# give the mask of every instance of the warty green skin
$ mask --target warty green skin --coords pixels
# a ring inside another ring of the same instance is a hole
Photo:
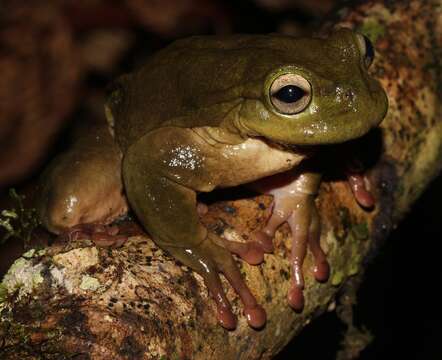
[[[355,33],[349,30],[341,30],[324,39],[300,38],[278,35],[243,35],[224,37],[194,37],[178,41],[153,56],[138,71],[120,78],[113,84],[106,106],[106,113],[110,128],[123,155],[122,170],[125,191],[131,208],[157,244],[202,276],[217,305],[219,322],[226,328],[234,329],[236,321],[222,287],[218,273],[223,273],[239,295],[244,305],[244,312],[250,325],[258,329],[265,324],[266,315],[244,282],[230,252],[237,253],[246,261],[256,264],[263,260],[263,252],[272,252],[271,238],[282,221],[287,221],[291,227],[301,229],[294,235],[291,261],[294,275],[293,288],[289,295],[289,303],[299,311],[303,304],[303,284],[302,265],[308,243],[321,271],[314,276],[323,282],[328,276],[326,259],[319,245],[319,220],[314,201],[322,174],[304,168],[301,163],[305,155],[287,149],[286,145],[315,145],[339,143],[362,136],[381,122],[387,110],[387,98],[379,83],[369,76]],[[197,193],[251,182],[290,170],[280,184],[256,186],[274,196],[274,213],[260,235],[251,238],[257,241],[244,245],[229,242],[208,231],[200,222],[197,210]],[[297,74],[306,79],[311,87],[311,100],[305,109],[294,115],[281,114],[273,105],[269,95],[272,82],[282,74]],[[77,183],[90,182],[96,174],[89,170],[78,175]],[[68,180],[51,182],[64,189],[53,189],[52,193],[73,195],[66,191]],[[53,208],[66,212],[66,199],[60,197],[57,203],[51,196]],[[79,190],[74,195],[76,199],[92,196]],[[54,168],[66,168],[66,159],[60,161]],[[53,227],[62,228],[63,224],[55,226],[52,219],[43,219]],[[89,142],[82,149],[78,148],[74,153],[79,154],[90,146]],[[118,174],[109,180],[121,181]]]

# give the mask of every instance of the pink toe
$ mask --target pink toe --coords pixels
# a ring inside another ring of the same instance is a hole
[[[217,314],[218,320],[221,326],[228,330],[232,330],[236,329],[237,321],[235,316],[230,309],[224,308],[218,308]]]
[[[261,328],[265,325],[266,321],[266,313],[263,307],[257,304],[258,305],[256,305],[252,307],[248,307],[244,309],[244,313],[246,317],[248,324],[253,328],[257,329]]]
[[[325,282],[328,280],[330,272],[330,267],[327,261],[323,261],[325,262],[321,262],[317,263],[314,269],[314,273],[315,279],[319,282]]]
[[[290,289],[288,293],[288,302],[291,307],[297,312],[301,312],[302,311],[304,306],[304,302],[303,289],[300,288],[295,285],[293,285]]]
[[[374,207],[375,203],[375,199],[371,193],[364,189],[361,189],[354,193],[357,201],[362,207],[366,208],[370,208]]]
[[[373,196],[368,189],[366,185],[364,176],[358,173],[348,174],[348,182],[356,200],[360,206],[370,209],[375,206],[375,200]]]

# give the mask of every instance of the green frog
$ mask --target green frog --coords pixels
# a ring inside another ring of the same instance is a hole
[[[218,322],[227,329],[234,329],[237,321],[221,284],[220,273],[224,275],[241,299],[246,319],[251,327],[260,328],[266,323],[266,313],[244,281],[231,253],[252,264],[263,262],[263,254],[273,251],[272,237],[279,226],[286,221],[291,228],[293,241],[291,255],[292,279],[287,301],[295,310],[301,311],[304,304],[303,290],[304,278],[302,266],[308,247],[315,258],[314,276],[319,281],[326,281],[329,274],[329,265],[320,244],[320,222],[314,199],[321,181],[321,169],[309,162],[315,149],[325,144],[336,144],[360,137],[379,124],[385,116],[388,104],[386,95],[380,84],[367,73],[374,56],[373,46],[366,37],[347,29],[339,29],[325,38],[297,38],[281,35],[202,36],[179,40],[154,55],[138,70],[117,80],[111,88],[105,108],[109,132],[80,141],[69,153],[55,162],[47,172],[40,210],[43,221],[51,231],[60,232],[84,223],[105,225],[127,209],[123,188],[129,205],[145,229],[159,246],[201,275],[216,304]],[[197,193],[253,182],[255,189],[273,195],[272,213],[266,224],[245,243],[229,241],[207,230],[200,220],[202,206],[197,203]],[[374,201],[364,184],[363,176],[351,172],[349,179],[355,198],[362,206],[371,207]],[[70,164],[78,164],[75,172]]]

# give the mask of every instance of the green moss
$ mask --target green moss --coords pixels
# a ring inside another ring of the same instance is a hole
[[[29,259],[33,257],[35,255],[36,251],[35,249],[31,249],[29,250],[22,255],[23,258]]]
[[[8,293],[7,289],[4,285],[0,283],[0,304],[4,302],[7,298]]]
[[[31,237],[34,229],[40,225],[40,222],[38,218],[36,208],[25,208],[24,203],[25,195],[19,195],[13,188],[9,190],[9,195],[14,202],[15,206],[11,209],[5,209],[0,212],[0,228],[5,229],[4,233],[0,239],[0,243],[4,243],[11,238],[17,238],[22,240],[25,248],[29,247]]]
[[[338,212],[339,221],[342,225],[342,227],[336,230],[335,233],[336,238],[339,242],[343,243],[346,238],[348,234],[349,229],[351,225],[351,221],[350,212],[348,208],[344,207],[339,207]]]
[[[357,274],[359,272],[361,260],[361,256],[356,253],[353,253],[352,260],[350,264],[349,265],[348,270],[347,272],[348,276],[353,276]]]
[[[368,239],[369,235],[369,233],[368,224],[365,222],[357,224],[355,224],[351,229],[352,233],[353,233],[357,240],[364,240]]]
[[[46,254],[46,250],[44,249],[40,249],[39,251],[38,249],[37,256],[44,256]]]
[[[351,251],[350,256],[347,262],[345,267],[347,276],[354,276],[359,272],[362,259],[361,252],[361,241],[369,238],[369,232],[368,225],[366,222],[354,224],[351,228],[347,240],[350,246]]]
[[[362,259],[361,252],[366,243],[363,241],[369,239],[369,228],[367,222],[355,223],[351,223],[350,214],[346,208],[341,208],[339,211],[339,215],[345,229],[342,234],[330,233],[330,235],[335,237],[335,239],[330,239],[330,243],[335,244],[331,251],[336,254],[334,255],[335,263],[331,265],[335,270],[331,277],[331,281],[332,285],[336,286],[342,283],[347,277],[356,275],[360,270]],[[345,246],[338,243],[346,244]]]
[[[17,272],[26,267],[29,263],[30,262],[26,259],[22,257],[18,259],[13,263],[8,271],[8,274],[12,274]]]
[[[339,270],[335,270],[337,271],[334,271],[331,278],[331,282],[333,286],[337,286],[341,284],[343,280],[345,275],[343,271]]]
[[[62,329],[57,328],[52,330],[51,330],[47,332],[46,333],[47,338],[50,339],[59,338],[61,337],[63,333]]]
[[[29,332],[27,327],[16,322],[8,322],[8,338],[13,339],[17,339],[18,342],[23,345],[28,343],[29,339]]]
[[[349,227],[351,223],[350,216],[350,212],[348,208],[344,207],[339,207],[338,211],[338,215],[342,224],[344,228],[348,228]]]

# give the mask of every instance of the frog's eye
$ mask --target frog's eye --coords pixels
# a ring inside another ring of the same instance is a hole
[[[374,48],[371,42],[368,37],[364,36],[366,35],[357,34],[358,44],[360,50],[363,58],[364,63],[367,69],[370,66],[373,61],[375,53]]]
[[[278,112],[290,115],[298,113],[304,110],[309,104],[311,97],[311,87],[309,82],[301,76],[296,74],[287,73],[280,76],[274,80],[270,88],[270,98],[272,104]]]

